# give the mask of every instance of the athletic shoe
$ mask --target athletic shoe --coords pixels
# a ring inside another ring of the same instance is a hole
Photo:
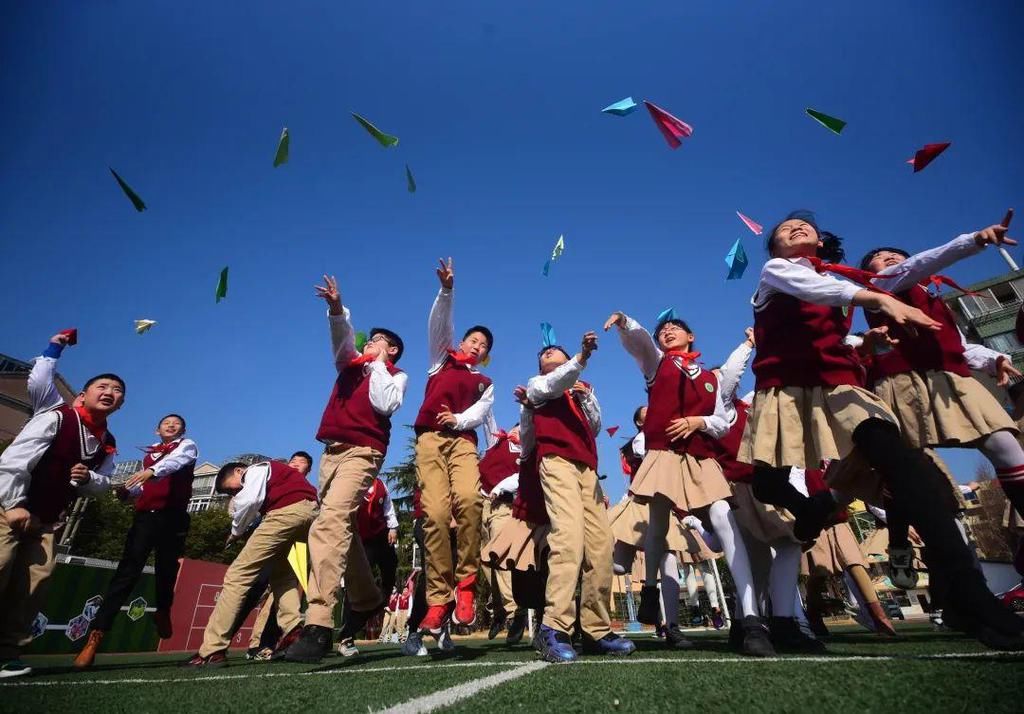
[[[410,631],[406,640],[403,644],[401,650],[403,655],[410,656],[427,656],[428,652],[423,642],[423,635],[418,631]]]
[[[745,655],[759,657],[770,657],[776,654],[771,642],[768,631],[760,617],[754,616],[744,616],[741,623],[743,638],[740,652]]]
[[[576,652],[572,645],[570,637],[566,634],[544,625],[539,628],[539,640],[541,656],[546,661],[554,663],[565,663],[574,662],[577,658]]]
[[[173,628],[169,610],[158,609],[154,613],[154,620],[159,638],[164,639],[170,639],[173,635]]]
[[[298,640],[285,650],[284,659],[287,661],[311,664],[317,664],[329,653],[333,639],[333,634],[331,628],[311,624],[305,626]]]
[[[301,625],[296,625],[292,630],[282,636],[273,649],[273,651],[281,653],[285,652],[293,644],[300,639],[303,629]]]
[[[10,678],[29,675],[33,672],[32,668],[21,660],[16,659],[5,662],[0,669],[0,678]]]
[[[585,634],[582,639],[582,648],[584,652],[592,654],[599,654],[617,656],[627,656],[636,651],[636,646],[632,641],[611,632],[596,641]]]
[[[250,661],[255,659],[257,654],[260,652],[261,648],[257,647],[253,647],[247,649],[245,657],[246,661]]]
[[[802,542],[811,542],[815,540],[826,526],[833,519],[836,503],[828,490],[810,497],[793,523],[793,534],[796,539]]]
[[[341,628],[338,636],[339,640],[350,639],[354,639],[365,627],[367,622],[382,610],[383,604],[369,611],[359,611],[351,610]]]
[[[76,657],[72,666],[77,670],[82,670],[90,668],[93,664],[99,646],[104,638],[105,632],[95,629],[89,632],[88,638],[86,644]]]
[[[728,636],[728,645],[731,650],[738,653],[743,653],[744,632],[742,618],[734,616],[731,620]]]
[[[713,610],[711,618],[712,624],[716,630],[721,630],[724,626],[724,619],[722,613],[718,610]]]
[[[876,626],[876,632],[893,637],[897,635],[896,631],[892,623],[887,616],[880,602],[876,601],[867,604],[868,613]]]
[[[459,582],[456,586],[456,602],[452,618],[456,624],[467,625],[473,625],[476,619],[475,596],[476,575],[472,575]]]
[[[339,654],[344,657],[351,657],[359,654],[358,648],[356,647],[352,638],[347,638],[342,640],[337,644],[336,648]]]
[[[911,590],[917,587],[919,576],[913,565],[913,549],[909,547],[903,548],[895,548],[890,546],[888,550],[891,582],[897,587],[904,590]]]
[[[442,653],[451,653],[455,651],[455,646],[451,637],[450,624],[446,623],[437,637],[437,644]]]
[[[704,619],[703,615],[699,614],[695,614],[691,617],[691,621],[690,623],[692,627],[700,627],[704,625]]]
[[[808,636],[802,632],[796,619],[787,617],[771,617],[769,628],[772,646],[779,652],[814,654],[821,654],[826,652],[824,644],[818,640]]]
[[[488,640],[494,640],[501,631],[505,628],[506,622],[506,617],[497,618],[499,617],[494,617],[488,633]]]
[[[694,643],[686,637],[676,624],[666,628],[666,645],[669,649],[680,650],[689,650],[694,648]]]
[[[222,668],[228,666],[226,655],[224,651],[220,651],[212,654],[206,657],[202,657],[197,653],[187,660],[181,663],[181,667],[197,669],[201,668],[206,669],[213,669]]]
[[[639,607],[637,611],[637,621],[643,624],[658,626],[661,622],[661,614],[660,591],[656,585],[644,585],[641,590],[641,599]]]
[[[973,570],[953,581],[943,613],[946,626],[965,632],[992,649],[1015,651],[1024,650],[1024,620],[1016,616],[989,592],[980,572]]]
[[[819,610],[815,608],[809,608],[806,612],[809,627],[814,635],[819,638],[829,637],[830,633]]]
[[[275,650],[269,647],[262,647],[264,648],[259,648],[251,659],[258,662],[264,662],[271,661],[275,659],[283,659],[284,652],[275,652]]]
[[[508,629],[506,639],[506,644],[511,645],[517,645],[523,638],[528,621],[528,611],[525,609],[517,609],[514,613],[508,625]]]
[[[420,623],[419,628],[421,633],[427,633],[437,636],[448,622],[452,611],[454,608],[454,603],[448,603],[443,605],[430,605]]]

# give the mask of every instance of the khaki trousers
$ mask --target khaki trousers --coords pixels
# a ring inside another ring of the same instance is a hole
[[[54,554],[54,537],[52,532],[32,535],[21,534],[12,530],[0,511],[0,617],[0,661],[18,659],[21,649],[31,641],[31,628],[36,615],[40,610],[45,596],[47,583],[56,565]]]
[[[275,600],[273,592],[269,591],[258,610],[256,619],[251,634],[248,647],[251,649],[259,648],[262,639],[262,635],[266,625]]]
[[[480,563],[491,586],[492,615],[511,614],[516,608],[512,593],[511,571],[507,569],[494,569],[484,564]],[[483,537],[482,542],[490,542],[500,531],[503,526],[512,516],[512,506],[506,502],[493,502],[485,498],[483,502],[482,518],[483,522]]]
[[[222,588],[204,634],[204,641],[198,653],[204,657],[227,649],[238,625],[238,619],[247,593],[259,577],[261,571],[268,565],[272,566],[270,586],[273,595],[278,601],[278,622],[283,631],[287,633],[300,623],[300,600],[298,580],[287,560],[288,552],[294,543],[306,541],[310,526],[316,515],[316,504],[311,501],[302,501],[266,514],[226,572]]]
[[[456,584],[478,573],[480,561],[480,541],[483,498],[479,492],[478,456],[473,442],[462,437],[435,432],[425,432],[418,437],[416,445],[416,463],[418,483],[421,491],[421,506],[424,512],[424,543],[426,554],[426,593],[428,605],[443,605],[452,601]],[[457,562],[453,563],[449,531],[453,517],[455,521],[457,548]]]
[[[306,623],[326,627],[334,627],[333,614],[342,577],[351,608],[359,612],[372,611],[381,604],[383,597],[374,580],[366,554],[356,530],[357,513],[383,462],[383,454],[368,447],[352,447],[337,454],[325,453],[321,458],[319,479],[321,507],[320,512],[309,533],[309,550],[311,569],[308,585]]]
[[[544,624],[567,634],[572,634],[576,618],[575,595],[576,585],[582,570],[582,583],[580,603],[580,619],[583,632],[597,640],[611,632],[609,607],[612,583],[612,551],[613,541],[601,490],[595,471],[581,464],[553,455],[547,455],[541,460],[540,477],[546,509],[551,522],[547,542],[550,549],[544,618]]]

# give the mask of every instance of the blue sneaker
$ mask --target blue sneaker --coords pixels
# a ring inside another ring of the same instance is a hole
[[[542,625],[539,632],[540,648],[541,655],[543,660],[554,663],[568,663],[577,660],[577,655],[572,646],[570,637],[566,634],[544,625]]]
[[[636,651],[636,645],[630,640],[619,636],[614,633],[610,633],[598,640],[594,640],[586,636],[584,638],[584,651],[588,653],[599,654],[604,654],[616,656],[627,656]]]

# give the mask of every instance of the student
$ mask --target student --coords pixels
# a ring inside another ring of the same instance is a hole
[[[416,579],[408,621],[409,632],[402,646],[402,654],[409,656],[427,656],[428,652],[424,640],[424,633],[420,629],[420,624],[428,610],[426,590],[426,579],[420,567],[413,570]],[[421,554],[426,554],[424,530],[425,515],[422,508],[419,488],[415,488],[413,496],[413,539]],[[438,648],[442,653],[451,654],[455,649],[450,632],[450,622],[445,622],[439,632],[434,634]],[[457,557],[457,544],[456,533],[449,527],[449,543],[453,562]]]
[[[640,622],[656,623],[658,612],[656,580],[672,509],[695,514],[719,540],[736,585],[744,633],[742,651],[750,656],[770,656],[774,654],[756,607],[747,553],[730,502],[731,490],[715,457],[719,450],[716,441],[727,433],[727,414],[716,376],[695,363],[700,354],[692,351],[696,340],[687,323],[671,314],[661,319],[652,336],[635,320],[618,311],[605,322],[605,330],[617,325],[623,346],[637,361],[648,387],[649,405],[644,430],[647,453],[630,488],[636,499],[649,502],[650,520],[645,543],[646,579],[637,616]]]
[[[437,635],[451,618],[458,624],[471,625],[475,620],[475,586],[479,566],[482,501],[480,494],[476,428],[483,425],[488,446],[492,444],[496,428],[491,411],[494,390],[490,379],[475,368],[491,355],[493,336],[489,329],[481,325],[468,328],[456,350],[451,348],[454,332],[452,321],[454,274],[450,258],[436,271],[441,285],[429,317],[429,351],[431,363],[423,404],[415,421],[417,475],[425,517],[424,530],[426,553],[426,589],[428,610],[420,624],[421,630]],[[456,520],[458,552],[456,561],[452,560],[449,539],[449,525],[453,514]]]
[[[529,379],[526,398],[534,405],[533,422],[545,507],[551,524],[547,539],[550,554],[548,560],[549,575],[546,588],[544,621],[540,631],[543,659],[553,662],[570,662],[578,658],[570,640],[576,620],[575,589],[581,574],[580,621],[585,650],[603,654],[628,655],[635,651],[635,645],[611,631],[609,611],[612,580],[612,540],[602,493],[597,476],[597,451],[595,438],[601,426],[600,408],[591,385],[578,380],[597,346],[597,336],[590,331],[583,336],[581,350],[573,358],[560,346],[546,347],[539,355],[540,374]]]
[[[89,379],[72,406],[53,400],[48,405],[40,399],[36,404],[44,408],[34,414],[0,456],[0,602],[4,603],[0,617],[0,678],[21,676],[31,673],[31,668],[19,659],[21,649],[31,641],[31,625],[44,600],[47,585],[56,563],[54,552],[54,532],[60,527],[64,513],[77,497],[98,495],[108,489],[116,443],[108,428],[108,418],[124,404],[125,382],[115,374],[105,373]],[[64,346],[52,341],[43,355],[55,361]]]
[[[995,599],[974,567],[971,554],[948,515],[946,480],[928,457],[904,444],[895,416],[879,397],[861,387],[862,370],[853,350],[844,341],[852,321],[851,307],[859,306],[884,313],[898,325],[911,330],[941,330],[940,323],[889,294],[839,280],[824,273],[843,273],[866,283],[871,276],[827,260],[842,260],[841,238],[819,230],[812,215],[800,212],[789,216],[769,232],[766,244],[771,257],[765,264],[753,300],[757,354],[753,366],[756,394],[739,460],[755,465],[754,493],[758,500],[788,509],[795,516],[794,535],[803,542],[815,538],[837,507],[828,491],[806,498],[788,482],[791,466],[814,467],[825,460],[849,458],[863,460],[880,474],[886,487],[936,555],[931,573],[933,590],[964,613],[964,629],[992,647],[1024,645],[1021,622]]]
[[[171,638],[173,630],[170,614],[179,567],[190,523],[187,507],[192,491],[192,484],[198,451],[195,442],[185,437],[186,424],[184,417],[170,413],[159,421],[155,432],[161,441],[148,447],[142,463],[143,469],[131,476],[118,491],[124,497],[134,499],[134,518],[126,539],[123,553],[94,620],[85,645],[73,663],[75,669],[85,669],[91,667],[104,636],[112,627],[115,618],[132,593],[151,554],[155,552],[156,611],[154,615],[158,636],[162,639]]]
[[[289,632],[298,625],[298,621],[284,621],[280,615],[287,605],[289,610],[298,611],[298,603],[290,604],[287,600],[298,595],[298,580],[287,561],[287,554],[296,542],[305,542],[317,511],[317,492],[302,473],[280,462],[262,462],[247,466],[240,462],[229,462],[219,469],[215,484],[216,492],[233,496],[234,510],[228,544],[244,536],[258,516],[262,519],[226,572],[220,594],[206,627],[202,647],[183,666],[195,668],[217,668],[227,666],[227,649],[241,622],[240,616],[246,594],[266,566],[274,567],[270,585],[279,604],[279,622],[284,631]]]
[[[300,638],[285,651],[285,660],[316,664],[330,651],[333,638],[333,613],[342,577],[352,611],[347,625],[357,633],[385,602],[382,594],[373,579],[367,557],[355,526],[357,512],[383,464],[390,438],[392,414],[401,406],[407,382],[406,374],[396,367],[405,347],[400,337],[390,330],[374,326],[360,354],[356,349],[349,309],[343,306],[336,278],[324,275],[324,286],[316,286],[317,295],[327,302],[333,359],[337,376],[317,433],[317,440],[325,445],[319,476],[321,509],[309,533],[310,576],[308,581],[306,622]]]

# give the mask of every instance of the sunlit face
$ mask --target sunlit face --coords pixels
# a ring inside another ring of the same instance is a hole
[[[666,323],[658,333],[657,337],[659,345],[663,351],[674,350],[689,350],[695,339],[693,334],[684,328],[673,323]]]
[[[486,336],[480,332],[471,332],[459,343],[459,350],[464,354],[472,356],[478,364],[485,358],[489,351],[488,341]]]
[[[639,412],[636,425],[638,428],[642,428],[646,420],[647,413],[648,409],[647,407],[642,407]]]
[[[119,381],[104,378],[94,382],[80,394],[81,404],[84,408],[92,412],[104,415],[109,415],[116,411],[122,406],[125,397],[124,388]]]
[[[185,430],[185,425],[180,418],[173,416],[168,416],[159,423],[155,434],[165,442],[170,442],[182,435]]]
[[[392,344],[384,334],[380,333],[374,333],[366,342],[363,349],[363,354],[372,357],[376,359],[383,350],[389,361],[393,361],[398,352],[398,347]]]
[[[883,250],[876,252],[868,264],[868,269],[873,272],[879,272],[888,267],[900,264],[906,260],[906,256],[893,251]]]
[[[304,475],[308,475],[311,470],[312,463],[305,457],[301,455],[295,455],[288,461],[288,466],[298,471]]]
[[[542,352],[539,358],[540,374],[547,374],[570,360],[562,350],[554,347],[549,347]]]
[[[775,257],[787,258],[811,256],[815,255],[822,243],[816,229],[806,221],[799,219],[790,219],[780,224],[773,235],[771,254]]]

